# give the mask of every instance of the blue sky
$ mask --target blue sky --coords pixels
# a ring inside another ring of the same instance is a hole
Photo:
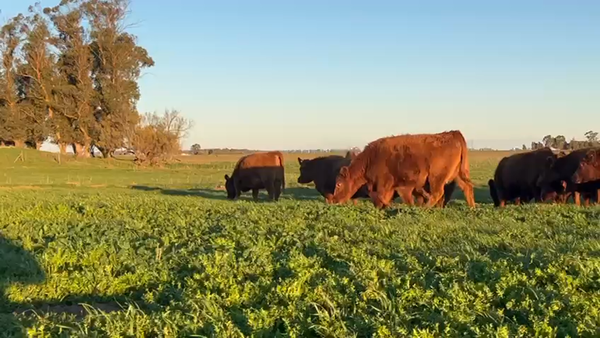
[[[138,105],[141,112],[175,108],[196,121],[196,126],[184,143],[186,147],[197,142],[203,147],[226,147],[264,149],[330,148],[360,146],[382,136],[404,133],[435,132],[459,128],[472,146],[506,148],[541,139],[547,133],[581,138],[588,129],[600,130],[600,1],[515,0],[487,1],[279,0],[150,1],[132,0],[131,22],[139,23],[132,31],[156,62],[156,66],[148,70],[140,81],[142,97]],[[28,1],[0,0],[3,18],[27,9]],[[59,2],[42,0],[43,7]]]

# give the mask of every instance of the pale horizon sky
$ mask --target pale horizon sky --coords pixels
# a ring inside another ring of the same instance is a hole
[[[195,120],[196,127],[184,141],[184,148],[198,142],[203,148],[295,149],[362,147],[374,139],[392,134],[434,132],[455,129],[462,131],[470,146],[500,148],[527,146],[549,134],[581,139],[587,130],[600,130],[600,1],[517,0],[499,1],[373,1],[309,0],[285,1],[265,0],[165,1],[132,0],[130,21],[139,23],[132,31],[157,63],[140,79],[141,99],[138,105],[140,112],[161,111],[172,108]],[[5,19],[25,10],[36,1],[0,0],[1,19]],[[55,6],[59,1],[41,0],[41,6]]]

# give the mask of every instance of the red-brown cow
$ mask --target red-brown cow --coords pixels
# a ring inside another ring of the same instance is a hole
[[[266,189],[270,200],[278,200],[281,193],[285,188],[285,178],[283,154],[278,151],[273,151],[269,152],[255,153],[244,156],[237,162],[231,177],[225,175],[227,195],[228,198],[233,200],[239,198],[242,192],[246,192],[252,190],[253,199],[257,201],[259,189]]]
[[[469,176],[468,158],[466,141],[460,131],[450,131],[434,134],[408,134],[381,138],[368,144],[362,152],[356,156],[349,166],[342,167],[336,181],[336,186],[333,198],[333,203],[339,203],[347,201],[363,184],[367,184],[371,193],[371,198],[376,207],[381,208],[388,206],[395,190],[405,202],[410,205],[414,205],[413,192],[419,193],[428,199],[426,206],[430,207],[436,205],[444,195],[444,186],[452,181],[456,182],[463,191],[468,205],[475,206],[473,186]],[[426,192],[425,185],[428,180],[430,188],[430,193]]]

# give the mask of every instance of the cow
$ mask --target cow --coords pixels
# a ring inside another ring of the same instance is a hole
[[[258,200],[258,194],[260,189],[266,189],[270,200],[278,200],[281,193],[285,188],[285,178],[283,154],[277,151],[254,153],[241,157],[236,164],[231,177],[225,174],[225,185],[227,192],[227,199],[234,200],[239,198],[242,192],[252,191],[253,201]]]
[[[430,207],[435,205],[439,206],[438,202],[444,197],[444,186],[453,181],[463,190],[467,204],[471,207],[475,206],[473,184],[470,179],[466,141],[460,131],[453,130],[434,134],[407,134],[380,138],[368,144],[360,154],[347,166],[342,167],[336,179],[336,185],[332,201],[337,204],[347,201],[362,185],[367,184],[371,193],[371,199],[377,208],[384,208],[388,206],[395,190],[406,204],[414,205],[413,191],[427,198],[425,206]],[[429,182],[430,192],[425,189],[425,182]]]
[[[563,193],[563,199],[565,203],[569,196],[572,196],[576,205],[580,205],[580,198],[582,192],[587,204],[591,196],[589,191],[579,190],[580,184],[595,180],[596,175],[594,169],[598,167],[594,162],[599,149],[593,148],[584,148],[575,150],[564,156],[552,157],[547,158],[542,174],[539,178],[537,184],[542,195],[556,191],[557,187],[564,186]]]
[[[345,157],[337,155],[323,156],[312,159],[302,159],[298,156],[298,162],[300,166],[300,174],[297,180],[298,184],[307,184],[314,182],[316,190],[325,198],[326,203],[330,203],[335,187],[335,179],[341,167],[349,164],[355,155],[351,152],[347,152]],[[355,203],[357,198],[364,197],[369,197],[369,192],[366,185],[362,185],[354,194],[351,198]]]
[[[584,199],[584,203],[587,207],[592,199],[600,203],[600,190],[596,189],[594,191],[595,184],[586,184],[586,183],[600,180],[600,148],[591,148],[586,154],[579,164],[579,166],[571,178],[572,186],[573,186],[570,190],[579,192]]]
[[[549,147],[524,153],[520,153],[505,157],[500,160],[494,174],[494,178],[489,180],[488,183],[491,197],[496,207],[504,207],[507,202],[512,201],[517,205],[528,202],[533,199],[538,202],[542,200],[552,199],[556,198],[556,192],[548,193],[542,197],[541,192],[537,185],[537,182],[544,169],[547,159],[557,157]]]
[[[315,188],[325,199],[326,203],[330,204],[335,188],[336,177],[339,173],[341,167],[349,165],[352,159],[358,155],[354,152],[348,151],[345,157],[337,155],[324,156],[311,159],[304,159],[298,158],[298,162],[300,166],[300,175],[296,181],[300,184],[307,184],[314,182]],[[457,184],[453,181],[444,186],[444,200],[440,199],[441,206],[445,206],[449,201]],[[366,184],[358,189],[351,198],[355,204],[357,198],[370,198],[370,192]],[[417,200],[417,205],[422,205],[424,202],[424,196],[414,193]],[[399,197],[395,190],[392,199]],[[429,190],[428,182],[426,182],[425,189]]]

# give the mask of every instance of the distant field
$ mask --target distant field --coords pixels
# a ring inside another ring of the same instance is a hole
[[[458,188],[448,209],[428,210],[396,204],[391,210],[377,211],[368,200],[356,206],[329,206],[312,188],[297,185],[298,167],[296,157],[313,157],[319,154],[285,154],[287,190],[277,204],[263,201],[253,203],[248,193],[240,202],[227,201],[222,187],[224,174],[230,173],[239,155],[181,156],[180,161],[161,169],[137,169],[128,158],[76,160],[63,156],[59,165],[57,155],[27,150],[19,161],[20,150],[0,148],[0,337],[29,336],[198,337],[274,337],[401,337],[478,336],[511,337],[600,336],[600,207],[578,208],[574,206],[528,205],[497,210],[491,206],[486,184],[499,160],[509,152],[470,152],[471,174],[476,186],[477,209],[467,209]]]

